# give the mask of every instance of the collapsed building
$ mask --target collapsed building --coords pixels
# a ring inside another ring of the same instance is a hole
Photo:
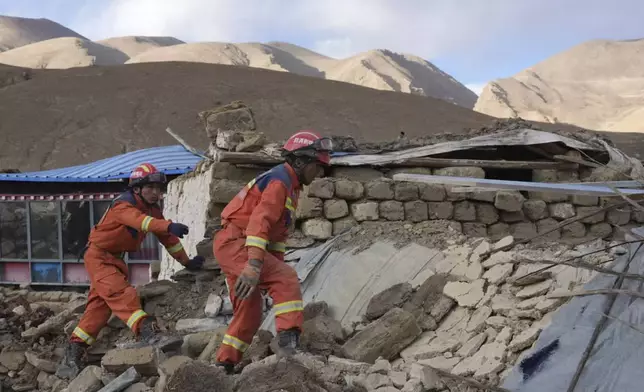
[[[280,162],[279,144],[258,131],[250,108],[239,102],[200,115],[213,143],[195,170],[170,182],[164,204],[165,217],[188,224],[192,229],[183,242],[188,252],[207,257],[206,270],[190,273],[165,256],[161,263],[160,280],[138,287],[147,312],[160,318],[164,328],[185,335],[182,351],[169,356],[150,348],[112,348],[133,338],[120,320],[112,319],[89,354],[93,362],[74,381],[59,380],[52,374],[65,336],[75,325],[82,307],[83,295],[12,290],[4,291],[7,334],[21,343],[5,344],[0,359],[0,377],[15,390],[72,391],[385,391],[504,391],[563,390],[609,390],[615,384],[625,391],[636,390],[632,383],[600,380],[583,371],[585,365],[599,368],[603,362],[589,354],[599,337],[604,342],[614,333],[637,335],[627,324],[637,316],[637,304],[626,291],[638,292],[638,284],[621,285],[625,280],[637,278],[639,252],[637,227],[644,219],[644,211],[638,207],[642,164],[590,133],[542,132],[521,121],[506,121],[463,135],[437,135],[409,141],[403,134],[392,143],[360,144],[347,136],[335,137],[337,146],[327,176],[304,188],[297,207],[297,226],[287,245],[286,261],[298,272],[306,305],[302,344],[305,352],[290,360],[277,360],[268,347],[274,333],[270,298],[265,297],[263,326],[244,355],[240,375],[226,376],[213,366],[214,354],[233,313],[227,289],[212,252],[212,239],[219,227],[219,214],[230,199],[259,173]],[[613,318],[612,308],[631,317],[606,323],[603,314]],[[580,326],[592,332],[575,333]]]

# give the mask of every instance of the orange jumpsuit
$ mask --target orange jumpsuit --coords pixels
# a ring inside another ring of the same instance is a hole
[[[294,170],[287,164],[282,164],[257,177],[246,185],[222,211],[222,230],[216,233],[213,249],[217,260],[226,277],[234,310],[234,315],[217,353],[217,361],[221,363],[238,363],[261,325],[262,307],[260,290],[267,290],[273,300],[276,319],[277,332],[294,328],[301,329],[303,321],[303,304],[298,277],[294,269],[284,263],[285,242],[289,233],[289,227],[295,223],[295,212],[299,195],[300,185]],[[235,282],[250,258],[263,260],[263,266],[258,286],[248,299],[240,300],[235,297],[234,288]]]
[[[137,251],[149,231],[154,234],[176,260],[185,265],[189,260],[178,237],[168,233],[169,220],[165,220],[159,206],[148,206],[137,196],[131,192],[125,192],[115,200],[96,226],[91,230],[88,241],[88,246],[84,255],[84,261],[91,283],[86,309],[77,327],[73,331],[71,340],[92,345],[100,331],[106,324],[112,312],[123,321],[136,333],[141,320],[148,315],[143,311],[135,288],[128,283],[128,267],[123,259],[124,253]]]

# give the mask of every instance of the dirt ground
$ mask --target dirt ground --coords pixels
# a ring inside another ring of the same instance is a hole
[[[219,294],[225,288],[224,277],[221,275],[215,277],[214,281],[200,282],[198,284],[188,281],[181,281],[167,285],[170,289],[165,294],[144,299],[144,310],[158,318],[168,322],[173,323],[180,319],[189,318],[201,318],[205,317],[204,310],[207,299],[211,292]]]
[[[301,128],[312,128],[328,134],[350,135],[359,140],[385,141],[395,139],[402,130],[411,137],[440,132],[458,132],[490,123],[492,118],[441,100],[409,94],[382,91],[349,84],[260,69],[212,64],[184,63],[150,63],[111,67],[93,67],[62,70],[34,70],[30,80],[0,89],[0,132],[5,138],[0,150],[0,167],[15,167],[23,171],[46,169],[85,163],[147,147],[178,144],[164,129],[170,127],[196,148],[207,149],[209,141],[197,114],[235,100],[242,100],[252,108],[259,129],[273,140],[287,137]]]
[[[217,368],[198,361],[192,361],[183,365],[173,374],[165,388],[164,392],[203,392],[207,391],[228,392],[232,392],[232,379],[226,375],[223,371]]]
[[[445,249],[448,244],[460,244],[466,241],[466,237],[449,226],[454,223],[446,220],[432,220],[415,224],[407,222],[366,222],[354,227],[345,235],[338,239],[334,245],[334,249],[339,250],[352,248],[356,247],[354,255],[368,248],[376,241],[389,240],[395,243],[396,247],[401,248],[412,242],[431,248]]]

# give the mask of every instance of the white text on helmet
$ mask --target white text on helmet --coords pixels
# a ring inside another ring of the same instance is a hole
[[[297,137],[298,138],[294,138],[293,142],[296,144],[304,144],[309,145],[314,143],[313,141],[305,138],[301,138]]]

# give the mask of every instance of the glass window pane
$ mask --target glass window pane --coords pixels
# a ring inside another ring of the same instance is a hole
[[[63,249],[63,257],[66,259],[77,259],[81,251],[86,245],[89,234],[91,228],[90,223],[90,205],[89,201],[65,201],[61,203],[62,213],[62,227]]]
[[[94,213],[93,220],[94,220],[93,225],[96,225],[101,219],[111,204],[111,201],[94,201],[93,204]]]
[[[26,202],[0,202],[0,258],[28,259],[27,229]]]
[[[58,228],[58,223],[57,202],[30,202],[31,245],[32,253],[32,259],[59,259]]]
[[[158,240],[156,236],[152,234],[148,234],[142,243],[141,247],[139,252],[133,252],[129,253],[129,259],[134,260],[159,260],[159,244]]]

